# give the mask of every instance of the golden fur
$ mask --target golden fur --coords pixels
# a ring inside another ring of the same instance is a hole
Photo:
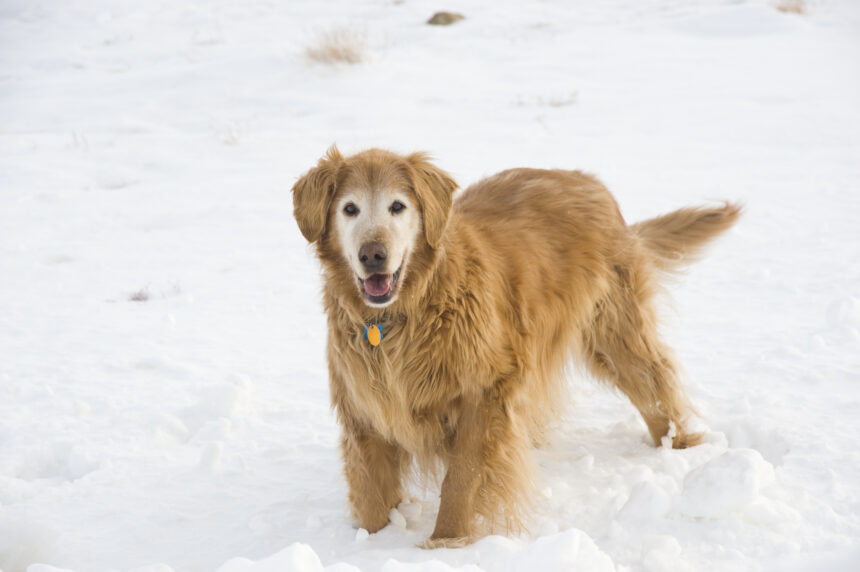
[[[740,215],[740,207],[729,203],[713,208],[687,208],[628,227],[610,193],[596,178],[578,171],[519,169],[505,171],[474,184],[453,200],[456,183],[422,154],[402,156],[376,148],[345,158],[334,148],[293,186],[294,213],[303,235],[314,244],[324,272],[324,305],[328,321],[328,361],[332,403],[342,427],[342,451],[351,507],[361,526],[374,533],[387,524],[389,511],[403,499],[402,481],[414,461],[422,472],[432,472],[440,461],[445,470],[436,527],[427,546],[459,546],[486,532],[494,522],[517,528],[531,492],[532,476],[531,447],[557,411],[565,383],[563,368],[571,357],[626,394],[641,413],[656,444],[669,434],[676,449],[696,444],[701,436],[689,433],[686,422],[691,410],[670,351],[658,337],[654,298],[661,273],[689,261],[707,241],[729,228]],[[421,208],[422,232],[408,260],[408,272],[395,301],[382,308],[366,304],[331,224],[339,193],[358,186],[370,193],[393,187],[408,193]],[[365,324],[383,324],[384,340],[375,348],[363,337]]]

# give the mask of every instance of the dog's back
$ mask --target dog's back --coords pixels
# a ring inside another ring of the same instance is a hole
[[[558,318],[577,326],[586,313],[587,300],[595,301],[607,288],[608,273],[617,255],[628,247],[631,237],[615,201],[606,188],[595,178],[578,171],[512,169],[483,180],[464,191],[456,200],[452,220],[452,241],[464,234],[478,234],[482,257],[488,255],[502,266],[514,298],[514,305],[523,319],[537,318],[551,306],[558,305],[566,317],[571,310],[584,312],[580,318]]]

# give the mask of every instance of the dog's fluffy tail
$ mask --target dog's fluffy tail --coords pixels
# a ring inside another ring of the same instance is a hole
[[[634,224],[630,227],[642,240],[647,249],[653,254],[656,266],[665,271],[674,271],[696,259],[705,245],[731,227],[738,219],[742,211],[741,205],[727,202],[719,207],[688,207]]]

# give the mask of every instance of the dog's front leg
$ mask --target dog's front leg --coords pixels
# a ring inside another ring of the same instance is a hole
[[[440,507],[433,535],[421,546],[427,548],[463,546],[477,539],[476,522],[477,514],[482,516],[489,526],[499,517],[504,517],[509,530],[519,528],[521,514],[531,483],[531,463],[527,430],[506,398],[505,389],[510,390],[516,384],[501,384],[485,392],[481,401],[472,405],[464,405],[460,412],[456,427],[448,442],[446,458],[447,469],[442,485]]]
[[[434,531],[430,539],[424,543],[423,547],[428,548],[461,546],[469,543],[474,534],[475,498],[482,479],[483,431],[484,421],[478,413],[478,406],[467,406],[460,416],[455,433],[451,438],[447,453],[447,467],[441,490],[441,501]]]
[[[401,482],[402,470],[409,464],[409,456],[399,445],[387,441],[371,428],[354,426],[346,422],[343,433],[342,446],[345,474],[349,488],[349,498],[353,513],[362,527],[372,533],[377,531],[387,525],[390,511],[402,500],[403,494]]]

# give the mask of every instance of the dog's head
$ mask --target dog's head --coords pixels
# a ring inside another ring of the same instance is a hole
[[[294,215],[302,233],[309,242],[317,244],[320,257],[336,266],[340,272],[348,272],[364,303],[373,307],[384,307],[395,301],[407,281],[410,260],[419,252],[438,249],[447,225],[452,203],[452,195],[457,186],[448,174],[432,165],[425,154],[419,153],[403,156],[375,148],[346,158],[333,146],[314,168],[297,181],[293,188]]]

